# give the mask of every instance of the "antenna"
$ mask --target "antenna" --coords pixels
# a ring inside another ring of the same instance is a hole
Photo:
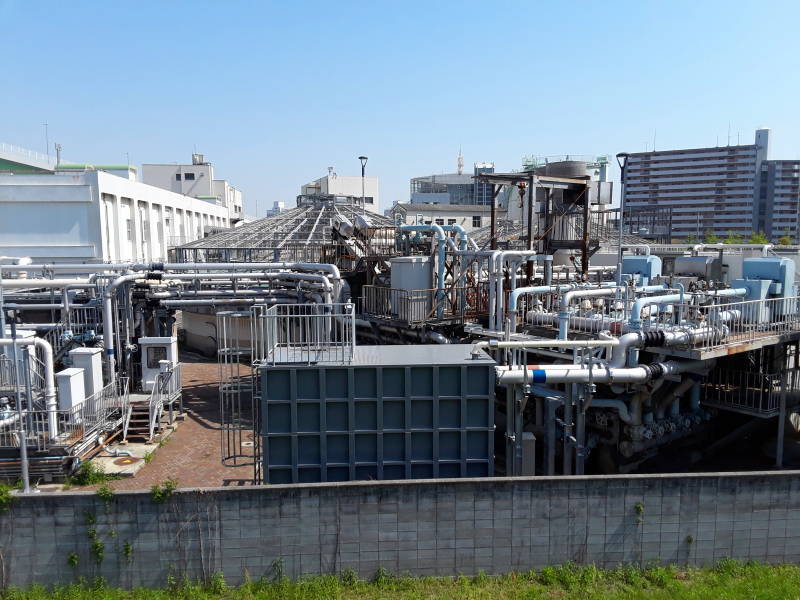
[[[730,146],[730,133],[731,131],[730,126],[731,128],[730,121],[729,120],[728,127],[728,132],[727,141],[727,145]]]
[[[656,139],[657,129],[654,129],[653,140],[653,152],[657,151],[656,150]]]
[[[457,160],[457,172],[459,175],[463,175],[464,161],[461,148],[462,147],[459,147],[459,152]]]
[[[60,164],[61,160],[61,155],[62,147],[60,143],[55,143],[56,159],[56,166],[57,168]]]
[[[46,153],[49,160],[50,155],[49,152],[49,136],[48,123],[44,123],[42,124],[43,126],[45,131],[46,145]]]

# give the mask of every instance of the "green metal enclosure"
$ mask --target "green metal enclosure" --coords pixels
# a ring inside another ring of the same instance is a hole
[[[482,353],[480,358],[472,359],[469,345],[410,345],[406,346],[358,346],[351,362],[316,364],[286,364],[260,368],[258,374],[261,379],[261,426],[264,482],[274,483],[425,478],[483,477],[494,473],[494,361]]]

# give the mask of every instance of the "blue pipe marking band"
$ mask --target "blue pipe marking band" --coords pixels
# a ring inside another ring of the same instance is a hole
[[[546,371],[539,369],[532,369],[531,371],[532,383],[546,383]]]
[[[114,349],[112,348],[110,348],[106,350],[106,354],[109,355],[113,355],[114,353]]]

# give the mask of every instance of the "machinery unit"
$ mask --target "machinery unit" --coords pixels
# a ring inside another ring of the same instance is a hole
[[[622,266],[623,274],[632,277],[637,281],[639,285],[649,285],[654,278],[662,275],[662,262],[660,257],[652,255],[646,255],[642,256],[628,256],[624,257]]]
[[[138,341],[141,352],[142,388],[144,392],[151,392],[161,368],[160,361],[166,360],[173,364],[178,363],[178,350],[176,337],[141,337]]]
[[[494,472],[494,361],[486,356],[475,359],[470,355],[471,345],[358,346],[351,362],[317,364],[292,364],[260,369],[263,469],[263,481],[271,483],[421,478],[491,476]]]

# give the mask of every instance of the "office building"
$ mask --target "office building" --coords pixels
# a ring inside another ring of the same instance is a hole
[[[362,182],[362,176],[340,176],[330,167],[327,175],[301,186],[301,196],[347,196],[361,199],[363,193],[365,209],[377,213],[379,212],[379,181],[377,177],[364,177]]]
[[[476,182],[474,176],[483,173],[494,173],[494,163],[475,163],[471,174],[463,173],[463,160],[459,156],[459,172],[455,173],[424,176],[411,179],[410,184],[410,199],[412,204],[430,204],[475,205],[490,206],[492,199],[491,185]]]

